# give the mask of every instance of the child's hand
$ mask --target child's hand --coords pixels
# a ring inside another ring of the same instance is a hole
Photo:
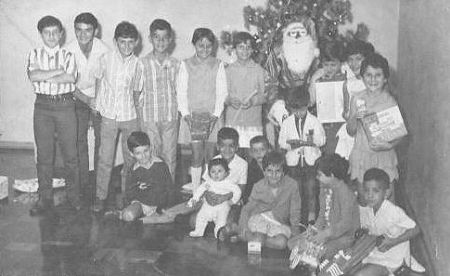
[[[378,250],[381,252],[385,252],[387,251],[397,244],[395,239],[390,238],[385,236],[380,245],[378,245]]]
[[[368,114],[367,110],[359,110],[355,113],[355,117],[358,119],[361,119],[367,115]]]
[[[231,106],[232,108],[237,109],[241,108],[242,103],[241,102],[239,99],[235,97],[229,96],[227,100],[227,104]]]
[[[253,101],[251,98],[250,100],[241,104],[241,108],[243,109],[247,109],[253,106]]]
[[[388,142],[383,141],[375,139],[373,139],[369,144],[370,148],[374,151],[381,151],[388,150],[392,148],[391,144]]]

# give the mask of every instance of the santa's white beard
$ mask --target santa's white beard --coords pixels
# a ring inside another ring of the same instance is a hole
[[[315,52],[316,48],[312,39],[306,39],[302,38],[305,39],[298,44],[294,39],[285,39],[282,46],[284,56],[287,62],[288,68],[292,71],[298,74],[303,74],[307,72],[310,68],[311,64],[315,57]]]

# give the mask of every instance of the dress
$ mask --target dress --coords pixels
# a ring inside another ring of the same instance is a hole
[[[370,148],[368,139],[361,122],[358,119],[357,126],[357,130],[355,138],[355,143],[349,158],[351,179],[356,179],[362,183],[364,173],[371,168],[378,168],[384,170],[389,176],[391,182],[399,177],[397,166],[398,162],[396,153],[394,149],[392,149],[385,151],[374,151]],[[376,97],[372,97],[367,90],[366,90],[354,96],[355,99],[364,101],[366,108],[369,113],[378,112],[397,105],[395,100],[388,92],[383,92]],[[355,108],[355,106],[351,106],[350,108]]]
[[[183,61],[181,65],[177,81],[177,93],[178,108],[182,116],[190,115],[194,112],[199,113],[208,113],[219,118],[210,133],[208,142],[217,142],[217,132],[223,125],[223,121],[222,112],[224,108],[224,104],[227,94],[226,74],[223,63],[216,58],[210,57],[205,61],[201,61],[195,56]],[[189,144],[191,141],[191,133],[187,122],[181,118],[178,142],[182,144]]]
[[[229,96],[235,97],[242,101],[247,101],[251,98],[260,100],[265,97],[264,92],[265,86],[264,82],[266,73],[262,67],[251,60],[246,64],[242,64],[238,62],[231,64],[226,68]],[[225,125],[236,129],[239,134],[239,147],[250,148],[249,140],[255,136],[263,134],[262,119],[262,105],[257,105],[246,109],[235,109],[230,106],[227,106],[225,114]]]

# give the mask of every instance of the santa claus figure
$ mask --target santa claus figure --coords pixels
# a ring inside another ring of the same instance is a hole
[[[280,92],[286,89],[303,85],[307,82],[313,62],[319,55],[319,51],[317,47],[317,37],[314,22],[308,17],[299,17],[282,29],[282,43],[273,47],[270,52],[265,66],[273,81],[272,85],[277,87],[275,95],[270,95],[272,104],[267,117],[272,124],[265,127],[271,143],[275,138],[275,129],[269,129],[274,126],[280,126],[282,122],[288,115],[284,102],[282,93]]]

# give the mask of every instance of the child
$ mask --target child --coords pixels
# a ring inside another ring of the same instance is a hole
[[[212,56],[214,46],[216,42],[216,38],[211,30],[206,28],[199,28],[194,31],[192,42],[196,52],[194,56],[183,61],[180,66],[179,74],[177,80],[177,94],[178,108],[182,116],[180,124],[179,139],[179,143],[184,144],[191,144],[192,150],[191,175],[194,189],[200,184],[202,172],[202,164],[204,159],[206,163],[213,157],[217,133],[223,123],[220,118],[224,107],[224,102],[227,96],[227,87],[225,70],[222,62]],[[200,137],[190,135],[199,131],[207,134]],[[201,117],[204,123],[198,123]]]
[[[178,137],[178,111],[176,97],[176,77],[179,67],[179,61],[171,56],[169,51],[173,41],[173,34],[171,26],[166,20],[160,19],[155,19],[150,26],[150,34],[149,39],[153,47],[153,51],[146,56],[140,59],[137,66],[137,73],[134,82],[134,93],[135,105],[138,106],[138,119],[142,129],[149,135],[155,150],[155,154],[161,156],[168,165],[173,179],[174,180],[176,164],[176,148]],[[142,93],[143,103],[139,105],[139,99]]]
[[[370,235],[384,236],[382,243],[372,251],[370,255],[363,260],[364,266],[354,275],[389,275],[402,265],[404,261],[410,260],[410,246],[409,241],[421,231],[413,220],[405,214],[403,210],[387,199],[387,192],[389,188],[390,179],[388,174],[381,169],[373,168],[366,171],[364,175],[364,195],[367,205],[366,207],[360,207],[360,213],[361,227],[368,229]]]
[[[316,206],[316,185],[314,163],[321,155],[320,147],[324,145],[326,141],[325,131],[316,117],[307,111],[309,100],[309,93],[303,86],[288,90],[287,102],[287,106],[291,114],[282,124],[280,129],[279,142],[280,148],[286,150],[286,160],[290,170],[290,174],[298,181],[301,186],[303,198],[307,204],[307,215],[306,220],[307,222],[315,220]]]
[[[229,179],[227,177],[229,174],[230,169],[226,160],[222,158],[217,158],[211,160],[208,164],[209,177],[207,181],[201,184],[195,191],[192,198],[187,204],[191,206],[195,204],[195,202],[199,201],[205,192],[208,191],[218,194],[225,194],[232,193],[232,197],[229,201],[225,201],[217,205],[211,204],[206,196],[201,207],[201,208],[196,217],[195,229],[188,234],[192,237],[199,237],[203,236],[206,226],[209,221],[214,221],[215,224],[214,233],[216,237],[219,229],[226,225],[228,214],[230,210],[230,205],[235,204],[239,201],[241,194],[240,188]]]
[[[248,157],[249,141],[252,137],[263,134],[262,119],[262,105],[266,101],[264,92],[265,86],[265,75],[267,74],[262,67],[251,59],[255,45],[255,41],[252,35],[246,32],[239,32],[234,36],[233,45],[236,51],[237,61],[229,65],[226,69],[228,85],[228,97],[226,101],[225,125],[234,128],[239,132],[239,147],[248,149],[246,153]]]
[[[313,227],[317,230],[316,234],[307,239],[317,244],[323,244],[324,250],[319,254],[327,258],[334,256],[340,250],[351,246],[354,239],[355,232],[359,227],[359,216],[358,207],[355,195],[346,182],[347,181],[348,161],[334,153],[333,155],[325,155],[318,159],[316,163],[317,167],[317,178],[320,183],[320,193],[319,197],[320,207],[319,215],[316,222]],[[303,234],[290,240],[289,243],[290,248],[297,246],[303,242],[302,240]]]
[[[372,54],[365,59],[361,66],[361,74],[367,89],[357,95],[353,95],[350,106],[349,118],[347,122],[347,131],[349,135],[355,137],[355,143],[349,158],[351,179],[357,181],[359,193],[362,193],[362,182],[365,171],[374,167],[382,169],[388,174],[391,181],[392,188],[399,175],[397,166],[398,162],[396,153],[394,148],[400,142],[401,138],[388,142],[374,139],[370,142],[362,125],[361,118],[367,114],[378,112],[397,105],[396,101],[389,92],[387,88],[387,84],[389,76],[389,65],[387,60],[379,54]],[[359,196],[360,204],[364,205],[363,197]],[[390,189],[391,195],[391,199],[394,200],[393,189]]]
[[[122,150],[124,161],[121,180],[122,190],[124,194],[127,174],[131,166],[132,158],[130,153],[127,149],[127,139],[130,133],[138,129],[136,113],[136,108],[133,101],[133,92],[132,81],[135,75],[138,59],[134,54],[134,50],[137,45],[139,39],[139,35],[135,26],[128,22],[122,22],[117,25],[114,35],[115,47],[114,51],[108,53],[101,58],[98,70],[95,75],[99,83],[97,87],[98,91],[96,103],[97,109],[102,116],[101,131],[101,143],[99,153],[99,160],[96,185],[96,198],[92,208],[96,213],[104,209],[104,202],[108,194],[108,188],[111,177],[111,172],[115,155],[116,139],[120,131],[122,135]]]
[[[149,216],[156,212],[158,214],[162,214],[163,208],[167,207],[167,193],[168,189],[172,184],[172,179],[167,165],[153,153],[149,137],[146,133],[140,131],[136,131],[131,133],[127,140],[127,146],[132,156],[136,161],[131,171],[126,193],[127,201],[132,203],[122,210],[121,217],[124,221],[133,221],[142,216]]]
[[[301,201],[297,183],[291,178],[284,175],[285,160],[284,155],[279,152],[269,152],[263,159],[264,178],[256,183],[253,188],[247,204],[243,207],[239,221],[239,232],[240,238],[246,241],[254,241],[259,242],[264,246],[277,249],[284,249],[287,244],[287,240],[293,235],[298,235],[300,232]]]
[[[68,198],[71,204],[78,210],[80,209],[79,190],[79,177],[76,141],[77,133],[77,124],[73,94],[76,88],[75,83],[77,76],[77,69],[74,55],[66,49],[60,47],[60,41],[63,35],[63,28],[60,20],[52,16],[45,16],[38,21],[37,28],[45,45],[31,51],[28,57],[27,74],[32,83],[36,97],[34,113],[34,130],[37,158],[37,171],[39,186],[39,200],[30,211],[30,215],[37,215],[42,213],[53,206],[52,178],[55,149],[55,132],[57,135],[57,139],[61,147],[64,164],[67,173],[66,182],[66,189]]]
[[[341,64],[344,60],[344,48],[341,42],[335,41],[330,42],[325,42],[322,48],[320,57],[321,69],[318,69],[311,79],[311,83],[309,87],[310,99],[310,104],[316,113],[316,82],[328,82],[343,81],[345,77],[341,72]],[[339,122],[334,123],[323,123],[326,135],[326,144],[323,151],[328,154],[334,154],[337,143],[336,134],[343,123]],[[337,92],[342,95],[342,91]],[[343,113],[342,109],[339,113]]]
[[[81,13],[74,19],[74,25],[76,40],[69,44],[67,48],[74,53],[78,71],[78,78],[74,94],[76,98],[75,105],[77,120],[77,143],[79,163],[80,185],[82,191],[89,200],[92,200],[92,194],[87,194],[87,187],[89,183],[89,171],[88,136],[89,122],[92,122],[95,137],[94,164],[94,168],[97,169],[98,152],[100,145],[100,133],[101,117],[95,110],[95,86],[96,80],[93,74],[101,56],[109,51],[109,48],[99,39],[95,37],[98,32],[98,22],[95,16],[90,13]]]
[[[250,152],[251,160],[248,165],[247,182],[245,189],[242,196],[243,204],[247,203],[252,190],[255,183],[264,178],[264,173],[262,163],[264,156],[269,152],[270,148],[270,144],[268,140],[265,136],[254,136],[250,141]]]

